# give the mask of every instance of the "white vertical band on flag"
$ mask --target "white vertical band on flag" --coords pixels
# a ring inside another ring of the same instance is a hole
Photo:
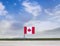
[[[27,34],[32,34],[32,27],[27,27]],[[29,28],[31,31],[28,31]]]

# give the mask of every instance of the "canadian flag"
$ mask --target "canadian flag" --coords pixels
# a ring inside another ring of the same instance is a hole
[[[26,27],[25,25],[24,30],[24,34],[35,34],[35,27]]]

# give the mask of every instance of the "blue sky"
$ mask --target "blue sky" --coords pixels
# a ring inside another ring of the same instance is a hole
[[[0,29],[0,36],[3,37],[3,36],[10,37],[21,37],[19,36],[24,37],[22,36],[23,32],[23,27],[26,26],[30,26],[28,25],[32,26],[32,25],[36,27],[36,32],[44,32],[45,30],[49,30],[53,29],[58,28],[60,27],[60,0],[0,0],[0,26],[1,24]]]
[[[21,0],[19,1],[19,0],[13,0],[13,1],[12,0],[0,0],[0,2],[2,2],[6,6],[6,10],[7,10],[13,14],[14,12],[17,12],[18,14],[19,10],[21,10],[23,6],[22,6],[22,4],[21,4],[24,0]],[[55,1],[55,0],[34,0],[32,1],[32,0],[29,1],[33,3],[33,2],[38,2],[43,8],[53,8],[60,3],[60,0]],[[52,4],[52,3],[54,3]],[[16,4],[16,5],[15,5]],[[13,13],[12,12],[13,12]]]

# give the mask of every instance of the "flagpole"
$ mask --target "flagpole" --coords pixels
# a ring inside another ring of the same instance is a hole
[[[24,33],[24,37],[25,39],[25,35]]]

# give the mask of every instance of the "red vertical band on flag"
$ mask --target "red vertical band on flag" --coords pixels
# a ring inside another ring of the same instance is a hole
[[[35,27],[32,27],[32,34],[35,34]]]
[[[27,27],[24,27],[24,34],[27,34]]]

